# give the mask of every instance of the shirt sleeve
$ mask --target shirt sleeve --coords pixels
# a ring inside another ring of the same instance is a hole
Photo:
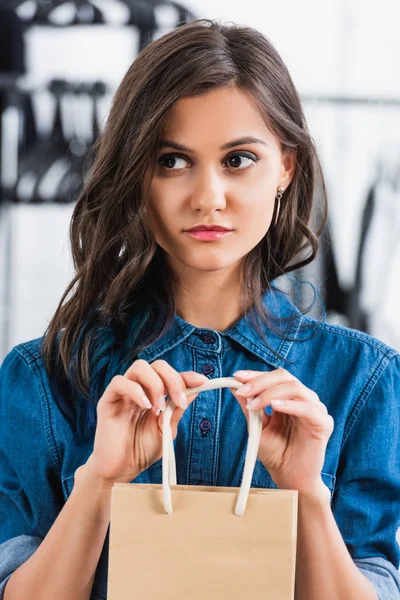
[[[30,557],[37,549],[57,517],[62,506],[62,491],[50,452],[46,431],[44,416],[46,408],[45,399],[39,384],[38,366],[34,363],[30,364],[14,349],[6,356],[0,369],[0,600],[2,600],[7,582],[12,573]]]
[[[399,547],[396,538],[397,531],[400,526],[400,454],[399,449],[400,431],[400,357],[397,353],[390,360],[386,359],[387,365],[379,368],[379,375],[373,372],[364,392],[350,415],[350,424],[345,433],[336,479],[336,487],[332,502],[333,513],[347,547],[355,563],[375,587],[379,600],[400,600]]]

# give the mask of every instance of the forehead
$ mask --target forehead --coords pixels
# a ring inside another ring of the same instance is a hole
[[[181,98],[175,103],[166,116],[161,132],[162,137],[172,138],[193,147],[196,142],[200,145],[204,142],[211,146],[214,139],[219,146],[222,142],[252,134],[256,137],[262,137],[267,141],[273,141],[273,135],[264,121],[261,113],[251,95],[234,87],[228,87],[210,91],[201,95]]]

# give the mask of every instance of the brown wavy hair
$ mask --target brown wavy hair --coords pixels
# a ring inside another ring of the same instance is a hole
[[[68,286],[43,337],[42,350],[47,371],[56,388],[62,377],[81,397],[95,402],[110,378],[131,362],[136,354],[159,338],[168,328],[175,312],[174,279],[146,219],[144,199],[155,167],[160,131],[167,112],[182,97],[201,95],[214,89],[232,85],[251,94],[266,122],[280,142],[283,150],[296,151],[295,175],[283,197],[277,225],[269,228],[264,238],[243,259],[243,306],[248,306],[249,298],[259,320],[270,323],[262,296],[278,276],[305,265],[314,259],[318,246],[318,239],[326,220],[326,191],[321,165],[304,116],[300,100],[289,73],[277,51],[265,36],[253,28],[206,19],[199,19],[181,26],[146,46],[132,63],[115,94],[106,126],[94,149],[90,173],[77,200],[70,226],[70,240],[76,275]],[[316,232],[312,231],[313,206],[318,196],[323,211],[320,226]],[[66,410],[66,389],[59,386],[56,396]],[[141,314],[140,323],[132,324],[134,314]],[[165,309],[161,321],[157,311],[160,306]],[[140,341],[137,334],[142,329]]]

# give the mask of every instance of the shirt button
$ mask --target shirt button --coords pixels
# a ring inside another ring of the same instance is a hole
[[[214,366],[211,364],[207,363],[205,364],[204,364],[202,368],[202,372],[206,375],[212,374],[214,371]]]
[[[200,423],[200,427],[201,431],[205,433],[210,431],[211,427],[211,422],[207,419],[203,418]]]
[[[206,344],[213,344],[215,341],[215,339],[213,335],[209,333],[205,333],[200,336],[201,340]]]

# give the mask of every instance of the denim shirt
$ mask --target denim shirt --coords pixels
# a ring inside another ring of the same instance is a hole
[[[176,315],[171,326],[164,336],[136,356],[150,363],[158,359],[164,359],[179,372],[191,370],[206,374],[210,378],[230,376],[238,369],[270,371],[280,367],[286,368],[305,385],[316,392],[334,419],[335,427],[327,446],[322,478],[330,490],[332,512],[354,562],[375,587],[379,600],[393,600],[400,598],[399,555],[396,533],[400,525],[400,354],[376,339],[357,331],[313,320],[294,309],[284,294],[269,292],[264,295],[264,301],[270,311],[283,317],[294,310],[293,318],[282,326],[282,335],[275,334],[264,325],[268,346],[244,316],[224,332],[196,327]],[[48,379],[39,355],[40,338],[16,346],[6,357],[0,369],[0,600],[9,576],[34,553],[46,535],[72,491],[76,469],[85,462],[93,449],[93,439],[78,443],[51,393]],[[238,402],[227,388],[202,392],[183,414],[174,443],[176,456],[178,484],[240,487],[248,436],[246,419]],[[107,599],[108,530],[96,573],[91,600]],[[264,465],[257,459],[251,487],[266,488],[276,487]],[[137,477],[132,483],[161,483],[161,458]],[[312,324],[313,332],[303,326]]]

